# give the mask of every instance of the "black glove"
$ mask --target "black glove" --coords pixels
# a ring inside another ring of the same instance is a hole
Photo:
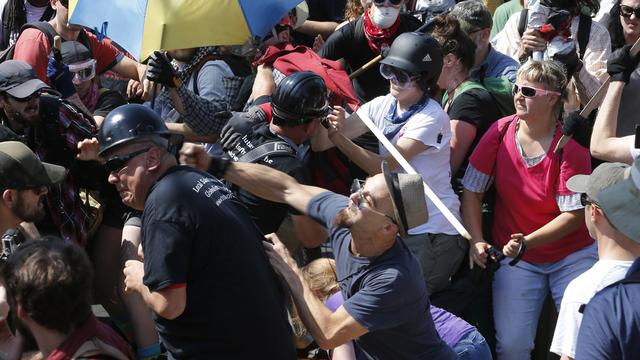
[[[635,57],[630,54],[630,45],[626,45],[611,54],[610,58],[607,64],[607,71],[611,77],[611,81],[623,81],[628,84],[632,72],[637,68],[640,57],[635,55]]]
[[[227,169],[232,162],[231,158],[226,157],[218,156],[211,157],[211,161],[207,172],[215,177],[219,179],[223,178],[224,175]]]
[[[266,117],[263,111],[258,107],[254,107],[246,113],[234,113],[227,123],[222,129],[220,135],[220,144],[224,152],[234,149],[237,142],[245,135],[252,132],[253,127],[257,124],[266,122]]]
[[[566,70],[567,79],[570,79],[575,73],[579,71],[582,66],[582,62],[580,60],[576,51],[575,46],[565,53],[557,53],[552,56],[553,60],[557,61],[563,64]]]
[[[591,134],[593,129],[593,125],[589,119],[582,116],[580,114],[577,110],[568,114],[563,123],[562,131],[564,135],[569,136],[573,136],[573,139],[577,141],[581,145],[589,149]]]
[[[166,55],[159,51],[155,51],[150,57],[147,66],[146,76],[148,80],[173,88],[179,86],[179,81],[177,73],[171,64],[170,60],[166,56]]]

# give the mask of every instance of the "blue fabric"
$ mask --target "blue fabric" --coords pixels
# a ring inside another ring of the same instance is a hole
[[[484,337],[478,331],[474,329],[457,342],[457,343],[453,348],[460,360],[492,360],[492,356],[491,351]]]
[[[478,66],[473,68],[470,73],[470,77],[473,79],[479,79],[483,77],[481,72],[484,72],[484,77],[505,77],[515,84],[517,71],[519,67],[519,63],[511,57],[499,52],[489,45],[490,49],[484,62]]]
[[[369,359],[419,360],[424,359],[457,359],[455,354],[438,335],[429,311],[430,306],[425,283],[419,263],[399,237],[391,248],[378,257],[359,257],[352,255],[349,248],[352,240],[350,231],[345,228],[337,228],[333,221],[338,212],[345,208],[349,202],[347,197],[328,192],[315,196],[310,202],[307,209],[308,214],[329,229],[330,242],[335,256],[337,277],[345,300],[343,305],[347,312],[360,324],[370,331],[354,340]]]
[[[577,342],[576,360],[604,360],[608,359],[625,360],[637,359],[640,355],[640,299],[640,283],[629,283],[625,284],[617,284],[604,289],[595,295],[585,308],[584,315],[580,329]],[[627,276],[634,274],[640,277],[640,258],[638,258],[631,267]]]
[[[551,263],[532,264],[522,260],[515,266],[509,266],[508,262],[512,259],[506,259],[501,262],[501,266],[495,274],[493,285],[493,308],[496,333],[496,350],[499,360],[518,360],[529,359],[533,348],[538,319],[546,296],[550,291],[558,310],[564,293],[569,282],[593,266],[597,259],[597,245],[594,243],[569,255],[560,261]]]
[[[259,6],[255,0],[238,0],[238,1],[243,12],[250,31],[253,36],[264,37],[281,19],[283,15],[287,13],[297,5],[302,0],[261,0]],[[265,9],[269,9],[269,11],[265,11]]]
[[[409,109],[401,115],[398,115],[397,110],[397,101],[393,101],[387,113],[384,118],[385,128],[384,126],[383,133],[387,139],[391,140],[414,114],[420,111],[427,105],[430,97],[426,96],[417,103],[409,107]]]

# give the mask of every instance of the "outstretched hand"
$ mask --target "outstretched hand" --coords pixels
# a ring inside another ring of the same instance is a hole
[[[193,167],[206,172],[209,167],[211,162],[211,158],[206,152],[203,145],[192,143],[186,142],[182,147],[180,151],[180,162],[181,164]]]
[[[344,108],[340,106],[335,106],[329,114],[322,124],[328,131],[328,135],[330,136],[341,131],[344,127],[345,119],[345,115],[346,113]]]
[[[299,274],[299,269],[295,261],[291,256],[288,250],[275,233],[265,235],[265,239],[272,242],[263,241],[263,245],[272,266],[277,273],[282,276],[282,277],[291,289],[302,285]]]

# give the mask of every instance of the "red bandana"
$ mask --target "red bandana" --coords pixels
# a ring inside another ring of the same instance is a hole
[[[364,16],[364,30],[369,46],[374,53],[380,53],[380,49],[383,47],[390,47],[400,26],[400,15],[396,20],[393,25],[386,29],[381,29],[375,26],[371,20],[369,13],[369,11],[365,11]]]

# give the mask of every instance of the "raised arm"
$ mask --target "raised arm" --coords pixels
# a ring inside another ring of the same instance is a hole
[[[598,112],[592,133],[590,146],[591,155],[601,160],[631,164],[633,160],[629,150],[634,136],[616,137],[616,131],[618,114],[623,90],[626,84],[620,81],[610,82],[606,95]]]

